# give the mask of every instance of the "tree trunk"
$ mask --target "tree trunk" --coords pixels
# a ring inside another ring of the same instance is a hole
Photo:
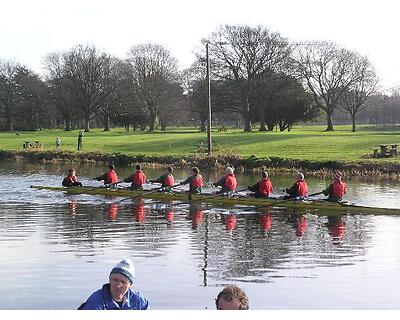
[[[354,114],[351,115],[352,119],[352,132],[356,132],[356,116],[355,114],[353,115]]]
[[[153,131],[155,130],[156,122],[156,115],[152,113],[150,113],[149,118],[149,131]]]
[[[7,131],[13,131],[13,120],[11,116],[7,116],[7,115],[6,113],[5,129]]]
[[[245,118],[245,123],[244,132],[251,132],[252,130],[251,118],[250,107],[250,103],[248,97],[246,99],[246,112],[244,116]]]
[[[110,119],[108,115],[104,115],[104,120],[103,118],[104,124],[104,130],[102,131],[110,131]]]
[[[85,116],[85,130],[83,131],[87,132],[90,132],[89,120],[89,116]]]
[[[259,131],[267,131],[265,119],[265,110],[262,106],[260,109],[260,116],[259,120],[260,122],[260,126]]]
[[[65,115],[65,131],[71,131],[71,116],[72,115],[69,114]]]
[[[166,130],[166,122],[164,121],[160,121],[161,128],[162,129],[160,130],[165,132]]]
[[[328,112],[327,110],[327,129],[326,127],[325,131],[334,131],[333,122],[333,110],[329,110]]]

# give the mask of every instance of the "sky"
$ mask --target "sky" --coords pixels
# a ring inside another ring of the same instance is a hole
[[[78,44],[91,44],[102,50],[121,58],[125,58],[128,51],[135,44],[150,42],[162,44],[177,58],[181,69],[188,67],[195,60],[194,51],[201,46],[200,40],[206,37],[220,26],[225,24],[262,25],[293,41],[316,40],[329,40],[368,56],[375,68],[384,90],[400,85],[400,1],[392,0],[272,0],[185,0],[108,0],[0,0],[0,60],[10,60],[24,64],[43,75],[43,59],[48,53],[68,50]]]

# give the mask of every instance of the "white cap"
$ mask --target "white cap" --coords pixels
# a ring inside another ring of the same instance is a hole
[[[228,174],[233,174],[234,170],[232,167],[228,167],[227,166],[226,171]]]
[[[297,175],[297,179],[300,180],[304,180],[304,174],[302,173],[298,173]]]
[[[135,269],[133,263],[130,259],[124,259],[121,261],[111,270],[110,275],[113,273],[118,273],[123,275],[127,278],[128,278],[132,284],[135,276]]]

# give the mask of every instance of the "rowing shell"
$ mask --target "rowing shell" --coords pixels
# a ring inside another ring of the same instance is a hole
[[[267,199],[242,196],[231,197],[221,196],[212,196],[204,194],[194,194],[191,202],[201,202],[224,206],[233,206],[237,205],[244,206],[252,206],[261,208],[266,207],[294,209],[305,210],[315,210],[317,214],[324,214],[325,210],[331,214],[335,212],[342,214],[348,213],[353,214],[379,214],[400,215],[400,209],[384,208],[371,207],[361,206],[351,202],[334,203],[318,200],[291,200],[283,201],[279,199],[265,198]],[[32,186],[30,187],[38,190],[61,191],[70,194],[82,194],[127,197],[154,199],[167,202],[178,201],[187,202],[187,194],[180,192],[153,192],[133,190],[117,188],[81,187],[68,187]]]

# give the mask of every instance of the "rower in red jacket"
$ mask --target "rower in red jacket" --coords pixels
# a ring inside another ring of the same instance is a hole
[[[233,168],[227,166],[226,171],[227,174],[218,181],[212,185],[217,186],[221,186],[222,188],[216,193],[219,194],[230,193],[235,191],[237,186],[237,182],[235,177]]]
[[[142,170],[141,171],[142,168],[140,164],[136,165],[136,172],[131,176],[122,180],[125,182],[131,182],[131,186],[130,189],[135,190],[143,190],[143,185],[146,181],[146,177]]]
[[[262,172],[261,175],[261,180],[259,181],[255,184],[251,186],[248,186],[248,189],[253,192],[255,193],[250,195],[255,197],[258,198],[268,197],[272,191],[273,190],[271,181],[270,180],[267,172]]]
[[[170,166],[169,165],[166,169],[165,173],[158,178],[157,179],[149,180],[150,183],[161,183],[161,187],[165,189],[165,190],[169,190],[174,184],[174,178],[172,174],[173,170],[174,169]]]
[[[75,174],[75,170],[73,169],[69,169],[69,172],[67,176],[63,179],[62,184],[63,186],[68,187],[74,186],[78,186],[82,187],[82,183],[78,181],[78,179]]]
[[[342,174],[339,172],[335,172],[333,176],[333,183],[329,185],[326,189],[321,192],[328,197],[326,200],[332,202],[340,202],[347,191],[347,187],[345,183],[342,180]]]
[[[104,185],[115,184],[118,182],[118,177],[115,171],[115,169],[113,165],[109,165],[108,168],[109,168],[108,172],[104,173],[104,174],[98,177],[94,178],[94,180],[101,181],[103,180],[104,181]]]
[[[284,189],[286,190],[284,191],[290,195],[284,197],[288,199],[298,197],[302,198],[307,197],[308,191],[308,187],[306,182],[302,173],[298,173],[297,178],[297,180],[291,188]]]
[[[188,184],[189,182],[189,191],[187,192],[189,200],[192,200],[192,194],[201,193],[204,182],[202,177],[199,172],[199,168],[193,166],[192,171],[192,175],[185,180],[181,182],[180,181],[180,185]]]

